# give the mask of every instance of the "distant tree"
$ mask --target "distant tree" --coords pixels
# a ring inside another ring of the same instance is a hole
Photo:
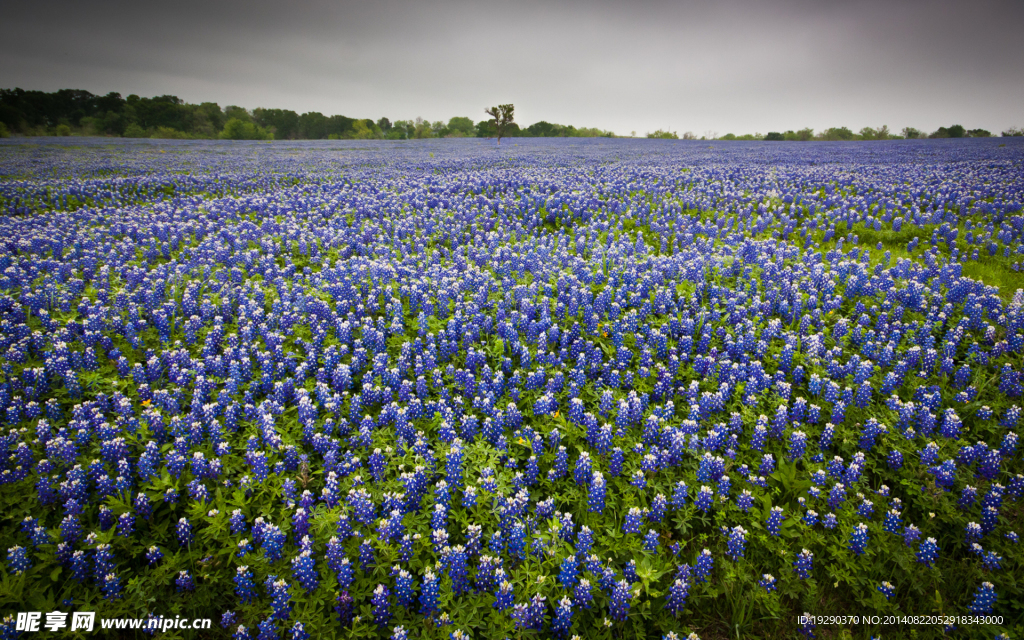
[[[496,107],[486,108],[485,113],[491,116],[494,124],[494,128],[499,146],[501,138],[505,136],[508,129],[514,120],[514,104],[503,104]]]
[[[256,124],[273,133],[275,139],[292,139],[298,136],[299,130],[299,116],[295,111],[282,109],[268,109],[258,108],[253,110],[253,118]]]
[[[1024,136],[1024,127],[1012,127],[1000,133],[1002,137],[1020,137]]]
[[[916,139],[922,137],[922,132],[912,127],[904,127],[901,132],[902,136],[907,139]]]
[[[244,121],[238,118],[231,118],[226,122],[225,126],[220,135],[220,139],[237,140],[261,140],[272,139],[272,135],[266,130],[250,121]]]
[[[848,127],[832,127],[823,132],[819,135],[819,139],[830,141],[847,140],[853,140],[855,135]]]
[[[859,134],[862,139],[867,140],[872,140],[876,139],[877,133],[873,128],[869,127],[865,127],[860,130]]]
[[[298,137],[305,139],[323,139],[327,137],[328,133],[327,129],[328,121],[327,117],[319,112],[308,112],[299,116],[298,129],[299,133]]]
[[[567,135],[567,128],[562,125],[550,123],[546,121],[540,121],[531,125],[524,130],[524,134],[528,136],[539,137],[558,137]]]
[[[387,117],[382,117],[376,123],[378,127],[386,136],[392,130],[392,124]]]
[[[475,128],[475,133],[476,137],[487,138],[495,137],[497,132],[493,120],[483,120],[478,122]]]
[[[654,132],[645,134],[648,139],[678,139],[678,136],[675,132],[659,129]]]
[[[376,139],[383,138],[383,133],[379,127],[370,119],[359,119],[354,121],[352,131],[351,137],[355,139]]]
[[[131,123],[124,130],[123,136],[127,138],[142,138],[147,137],[146,130],[136,123]]]
[[[430,138],[433,137],[433,131],[429,122],[418,116],[415,121],[413,133],[411,137],[418,139]]]
[[[243,122],[252,122],[252,114],[245,108],[233,105],[229,105],[224,108],[224,114],[225,120],[236,119],[240,120]]]
[[[326,128],[327,136],[334,135],[336,139],[345,139],[353,137],[354,133],[354,127],[356,120],[352,118],[341,115],[334,115],[327,118]]]
[[[387,134],[387,139],[394,140],[402,140],[410,138],[414,127],[413,122],[406,120],[399,120],[392,123],[390,131]]]
[[[765,141],[782,141],[787,140],[783,133],[777,132],[769,132],[765,137]]]
[[[473,121],[467,117],[452,117],[447,124],[448,136],[455,137],[466,137],[475,135],[475,127]]]
[[[10,136],[10,133],[7,126],[4,122],[0,121],[0,138],[6,138]]]
[[[965,137],[966,131],[962,125],[957,124],[950,127],[941,127],[936,131],[929,135],[929,138],[960,138]]]
[[[967,133],[969,137],[976,137],[983,138],[992,137],[990,131],[982,129],[978,129],[973,129],[968,131]]]

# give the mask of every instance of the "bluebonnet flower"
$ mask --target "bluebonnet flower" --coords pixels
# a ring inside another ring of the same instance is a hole
[[[591,592],[591,584],[589,580],[583,577],[576,585],[573,592],[574,605],[581,608],[589,609],[593,599]]]
[[[190,592],[195,590],[195,584],[190,572],[183,570],[179,572],[179,574],[175,581],[178,593],[183,591]]]
[[[253,601],[256,597],[256,586],[252,579],[252,575],[247,566],[241,566],[237,568],[234,580],[236,586],[235,593],[243,604],[247,604]]]
[[[429,618],[434,616],[438,609],[439,587],[439,581],[435,574],[428,568],[424,573],[419,600],[422,614]]]
[[[794,570],[801,579],[808,579],[813,568],[813,553],[804,548],[793,563]]]
[[[936,561],[938,554],[938,547],[934,538],[929,537],[924,541],[920,543],[918,552],[916,553],[917,561],[931,567]]]
[[[615,585],[611,597],[609,607],[609,613],[613,619],[620,622],[625,620],[628,614],[632,597],[630,592],[629,585],[625,580],[619,580]]]
[[[602,513],[605,507],[606,485],[603,476],[599,471],[594,471],[592,479],[590,483],[588,499],[588,510],[593,513]]]
[[[777,589],[776,584],[776,579],[770,574],[763,574],[762,578],[758,584],[768,592],[772,592]]]
[[[382,584],[378,584],[374,590],[371,602],[373,609],[374,619],[379,629],[386,628],[391,620],[391,615],[389,599],[389,590]]]
[[[572,626],[573,602],[567,597],[563,597],[558,603],[555,613],[555,617],[552,624],[552,629],[557,637],[564,637],[568,636]]]
[[[850,537],[849,548],[856,555],[862,555],[866,549],[868,541],[868,527],[863,523],[859,523],[853,530]]]
[[[319,575],[317,571],[315,562],[310,551],[306,550],[301,552],[299,555],[292,559],[292,569],[295,579],[306,592],[309,593],[315,590],[319,584]]]
[[[714,565],[714,561],[710,550],[704,549],[698,556],[693,569],[694,577],[696,583],[704,583],[712,570]]]
[[[511,583],[506,580],[502,580],[499,584],[495,596],[495,601],[492,606],[500,611],[505,610],[513,606],[513,601],[514,595]]]
[[[287,620],[290,616],[293,605],[291,602],[291,597],[288,583],[274,575],[267,577],[266,583],[271,599],[271,606],[273,610],[271,620]]]
[[[816,626],[812,614],[805,612],[803,615],[798,617],[798,631],[807,638],[812,638],[816,637],[814,633]]]
[[[176,529],[179,545],[182,547],[186,547],[190,545],[193,538],[191,525],[188,519],[184,517],[179,519]]]
[[[712,507],[714,494],[711,488],[705,485],[702,485],[695,499],[694,503],[697,509],[705,513]]]
[[[744,556],[746,540],[746,531],[740,526],[736,526],[730,531],[728,539],[728,552],[731,558],[735,561]]]
[[[623,532],[628,533],[639,534],[643,519],[641,511],[638,507],[631,507],[625,518],[623,526]]]
[[[564,589],[569,590],[574,586],[578,577],[578,562],[574,556],[570,556],[563,559],[560,565],[558,579]]]
[[[31,568],[32,564],[28,556],[25,548],[17,545],[8,549],[7,554],[7,561],[10,572],[15,575],[19,575]]]
[[[887,600],[891,599],[895,592],[895,588],[889,581],[884,581],[878,586],[878,590],[885,596]]]
[[[753,505],[753,497],[749,490],[745,489],[741,493],[737,498],[737,505],[744,513],[748,512]]]
[[[781,533],[781,523],[785,518],[781,507],[775,506],[771,510],[768,518],[766,522],[766,529],[769,535],[778,537]]]
[[[105,599],[114,600],[121,598],[121,585],[119,577],[112,573],[109,573],[102,578],[101,590]]]
[[[919,528],[912,524],[911,524],[904,527],[903,537],[905,544],[909,547],[920,538],[921,532]]]
[[[396,583],[395,590],[396,601],[399,606],[406,609],[411,609],[415,599],[415,595],[413,589],[413,578],[409,571],[400,568],[396,565],[392,572],[395,576]]]
[[[669,588],[669,592],[666,601],[665,607],[673,616],[677,617],[684,611],[689,591],[689,585],[687,581],[676,578]]]
[[[976,590],[972,604],[968,606],[968,610],[975,614],[990,614],[997,598],[993,583],[986,581]]]
[[[150,546],[147,550],[145,555],[147,562],[150,566],[155,566],[163,557],[163,552],[156,546]]]
[[[644,550],[650,552],[656,552],[659,546],[658,539],[658,533],[650,528],[644,538]]]
[[[883,524],[883,530],[889,533],[899,535],[902,528],[902,520],[901,513],[895,509],[890,509],[885,516]]]

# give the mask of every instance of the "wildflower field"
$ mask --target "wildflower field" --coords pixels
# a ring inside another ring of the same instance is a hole
[[[1024,139],[793,144],[639,140],[569,140],[271,143],[0,140],[0,557],[0,637],[17,637],[16,612],[89,610],[106,617],[213,617],[210,631],[158,635],[225,638],[559,638],[1024,637],[1024,466],[1018,433],[1024,424]]]

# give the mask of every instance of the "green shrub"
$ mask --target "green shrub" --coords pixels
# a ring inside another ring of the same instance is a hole
[[[221,139],[238,140],[270,140],[273,136],[267,130],[252,123],[243,121],[237,118],[232,118],[228,120],[219,136]]]
[[[126,127],[124,132],[123,137],[130,138],[143,138],[147,137],[147,133],[145,129],[144,129],[136,123],[132,123]]]

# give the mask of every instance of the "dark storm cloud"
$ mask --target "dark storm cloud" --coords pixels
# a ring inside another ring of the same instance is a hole
[[[955,123],[994,130],[1024,124],[1024,50],[1018,37],[1024,22],[1024,4],[1018,0],[891,2],[733,0],[721,2],[501,2],[445,0],[350,2],[275,2],[215,3],[63,2],[43,0],[6,7],[0,34],[0,86],[33,89],[83,88],[98,93],[174,94],[188,101],[312,110],[361,117],[446,119],[459,114],[482,120],[485,105],[515,102],[517,121],[527,124],[540,120],[606,128],[624,134],[669,128],[679,131],[736,133],[810,127],[914,126],[928,130]]]

